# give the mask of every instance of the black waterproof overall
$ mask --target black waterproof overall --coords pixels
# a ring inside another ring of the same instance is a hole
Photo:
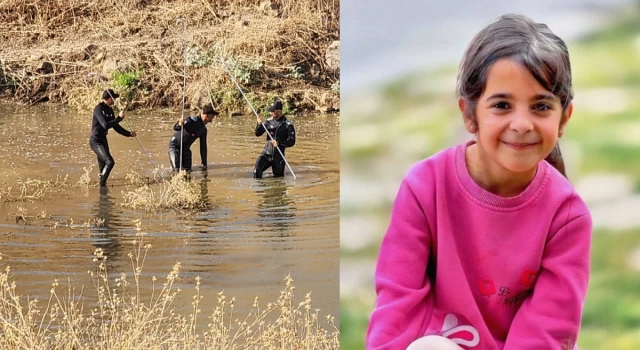
[[[263,123],[267,128],[269,133],[278,143],[278,147],[283,155],[275,149],[271,142],[271,138],[267,137],[266,143],[262,153],[256,160],[254,168],[254,178],[261,178],[264,171],[272,166],[273,177],[283,177],[286,165],[283,157],[285,153],[285,148],[294,146],[296,141],[295,136],[295,130],[293,124],[283,116],[277,120],[270,118]],[[257,124],[254,135],[259,136],[263,135],[266,131],[262,124]]]

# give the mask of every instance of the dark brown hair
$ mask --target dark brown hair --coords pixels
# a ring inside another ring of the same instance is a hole
[[[552,32],[545,24],[537,23],[522,15],[508,14],[500,17],[478,32],[467,48],[459,67],[457,82],[457,95],[464,99],[467,109],[463,114],[476,122],[475,113],[478,101],[486,86],[488,72],[491,65],[498,60],[504,58],[512,58],[524,66],[543,87],[558,97],[562,106],[562,117],[561,124],[563,124],[566,110],[573,98],[571,71],[568,49],[564,41]],[[566,177],[563,161],[558,144],[545,159]]]

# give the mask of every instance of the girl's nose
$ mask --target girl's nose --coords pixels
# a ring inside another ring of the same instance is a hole
[[[511,129],[521,134],[523,134],[532,130],[533,130],[533,124],[529,115],[528,111],[521,111],[513,114],[510,126]]]

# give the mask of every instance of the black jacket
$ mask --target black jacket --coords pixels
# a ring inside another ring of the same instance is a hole
[[[267,127],[271,135],[278,143],[278,147],[284,155],[285,149],[287,147],[293,147],[295,144],[295,129],[291,121],[286,118],[283,115],[280,119],[276,120],[272,118],[267,119],[263,124]],[[262,153],[268,155],[273,155],[274,148],[268,135],[267,138],[266,143]],[[257,124],[255,131],[255,135],[260,136],[264,134],[265,130],[262,124]]]
[[[132,137],[131,133],[118,124],[123,120],[121,117],[115,117],[113,109],[104,102],[100,102],[95,108],[93,114],[91,138],[96,138],[102,140],[106,140],[106,136],[109,128],[113,128],[117,132],[122,135],[128,137]]]
[[[194,142],[199,139],[200,141],[200,154],[202,162],[201,165],[207,165],[207,129],[202,120],[201,116],[191,116],[186,118],[185,117],[184,128],[184,133],[181,126],[177,123],[176,123],[173,128],[175,132],[170,141],[170,146],[179,149],[181,140],[182,140],[182,147],[189,149]]]

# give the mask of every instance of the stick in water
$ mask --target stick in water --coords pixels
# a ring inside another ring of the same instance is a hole
[[[182,123],[181,124],[182,128],[184,128],[184,114],[185,110],[186,88],[186,59],[187,51],[186,53],[187,45],[187,22],[185,18],[180,18],[176,20],[176,24],[183,22],[183,85],[182,106],[181,119]],[[184,129],[180,135],[180,161],[179,170],[182,171],[182,165],[183,143],[183,137]]]

